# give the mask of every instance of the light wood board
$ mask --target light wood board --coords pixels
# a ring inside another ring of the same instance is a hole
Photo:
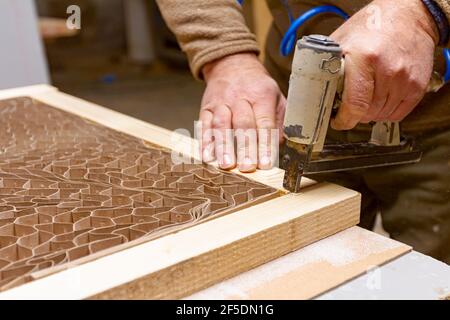
[[[349,280],[365,273],[369,274],[367,285],[369,289],[376,290],[383,278],[383,274],[376,268],[384,263],[411,251],[411,247],[401,243],[358,227],[353,227],[261,266],[197,293],[187,298],[195,300],[200,299],[306,299],[313,298]]]
[[[359,220],[360,195],[356,192],[328,183],[319,184],[305,179],[302,194],[288,194],[167,236],[135,246],[33,281],[0,294],[0,299],[17,298],[58,298],[73,299],[96,298],[180,298],[246,271],[357,224]],[[72,113],[114,129],[185,154],[191,157],[197,157],[198,149],[196,143],[190,138],[172,132],[60,92],[49,86],[36,86],[0,92],[1,99],[23,96],[29,96],[49,105]],[[280,189],[284,172],[278,168],[268,171],[261,171],[247,176],[255,180]]]

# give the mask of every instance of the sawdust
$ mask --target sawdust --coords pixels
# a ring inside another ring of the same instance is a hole
[[[344,270],[347,265],[377,256],[387,252],[394,252],[398,249],[403,250],[404,245],[400,243],[359,228],[352,228],[306,247],[281,258],[224,282],[191,297],[195,299],[208,299],[214,291],[214,299],[247,299],[260,294],[261,289],[269,282],[276,283],[277,279],[281,279],[283,283],[271,289],[278,288],[277,296],[287,298],[285,293],[290,292],[286,286],[298,285],[297,289],[302,287],[302,283],[297,282],[292,275],[297,274],[297,278],[306,282],[305,275],[316,276],[322,276],[316,270],[323,270],[323,277],[327,272],[332,272],[337,269]],[[309,290],[314,291],[324,285],[324,279],[314,279],[308,278]],[[266,293],[264,299],[271,293],[264,289]],[[346,279],[344,273],[341,278]],[[295,298],[302,298],[298,294]],[[259,288],[255,294],[255,288]]]

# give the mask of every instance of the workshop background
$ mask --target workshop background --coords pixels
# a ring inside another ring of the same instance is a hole
[[[0,57],[4,62],[0,64],[3,70],[11,70],[0,75],[0,89],[47,82],[70,94],[169,129],[186,128],[192,132],[194,122],[197,118],[204,84],[194,80],[190,74],[186,58],[179,48],[174,36],[166,26],[154,0],[3,0],[0,4],[0,18],[4,35],[17,40]],[[270,15],[264,1],[250,1],[245,2],[245,11],[249,24],[258,34],[260,39],[264,39],[270,23]],[[66,11],[73,5],[79,6],[81,14],[81,29],[69,30],[66,26],[66,21],[72,15]],[[258,25],[261,21],[265,21],[263,26]],[[254,22],[253,16],[260,18]],[[14,72],[15,78],[10,77]]]
[[[174,37],[167,28],[154,1],[136,0],[91,0],[75,1],[37,0],[36,4],[40,18],[53,17],[65,19],[67,16],[66,9],[69,5],[76,4],[81,8],[81,28],[78,33],[72,36],[49,39],[45,41],[45,50],[48,62],[52,84],[67,93],[99,104],[169,129],[175,129],[191,125],[196,118],[203,85],[193,80],[189,72],[186,59],[179,49]]]

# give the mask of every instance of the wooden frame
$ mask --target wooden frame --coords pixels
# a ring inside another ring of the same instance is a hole
[[[19,298],[55,298],[59,299],[112,298],[180,298],[284,255],[290,252],[355,225],[359,222],[360,195],[356,192],[328,183],[317,184],[313,181],[305,179],[303,192],[299,194],[286,194],[282,196],[148,242],[137,244],[131,247],[61,271],[35,280],[0,294],[0,299]],[[50,86],[42,85],[1,91],[0,99],[28,96],[47,104],[158,145],[162,145],[196,158],[197,146],[192,139],[65,94]],[[283,171],[279,169],[260,171],[246,176],[252,179],[281,190]]]

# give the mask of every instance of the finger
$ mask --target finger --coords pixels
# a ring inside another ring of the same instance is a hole
[[[385,76],[382,72],[378,72],[375,79],[374,92],[373,98],[369,109],[367,113],[361,120],[362,123],[368,123],[375,120],[380,112],[386,104],[389,97],[389,91],[391,79]]]
[[[258,129],[258,168],[262,170],[268,170],[272,168],[275,164],[277,159],[276,159],[279,143],[279,130],[275,129]]]
[[[222,105],[215,108],[212,123],[213,130],[215,149],[215,154],[219,164],[220,168],[227,170],[234,168],[236,163],[234,149],[234,141],[232,132],[231,127],[231,117],[232,119],[231,110],[227,106]]]
[[[237,163],[238,167],[241,172],[252,172],[256,170],[257,164],[257,148],[256,125],[253,110],[250,103],[246,100],[238,100],[233,107],[232,123],[237,143],[236,144],[237,148],[236,152],[237,158]]]
[[[391,115],[397,110],[402,103],[407,97],[409,92],[411,92],[409,86],[405,86],[405,79],[397,77],[393,79],[392,83],[390,84],[388,98],[385,104],[374,117],[374,121],[384,121],[389,120]]]
[[[331,124],[334,129],[339,130],[349,130],[355,127],[362,119],[369,109],[374,96],[374,77],[372,69],[367,64],[354,59],[351,55],[346,55],[345,72],[346,76],[345,81],[345,86],[343,94],[343,101],[341,106],[339,109],[335,119],[333,119]]]
[[[409,115],[420,102],[423,98],[425,94],[421,91],[417,91],[417,93],[409,96],[404,100],[401,102],[396,111],[395,111],[389,116],[388,120],[395,122],[399,122],[403,120],[408,115]]]
[[[214,150],[213,133],[212,126],[213,114],[210,110],[205,108],[200,111],[200,115],[199,117],[201,129],[200,144],[202,160],[207,163],[215,160]]]
[[[258,131],[258,168],[266,170],[273,168],[272,145],[273,143],[271,138],[272,130],[278,130],[277,113],[277,108],[280,108],[279,103],[279,95],[272,95],[263,101],[259,101],[253,106],[253,110]]]

